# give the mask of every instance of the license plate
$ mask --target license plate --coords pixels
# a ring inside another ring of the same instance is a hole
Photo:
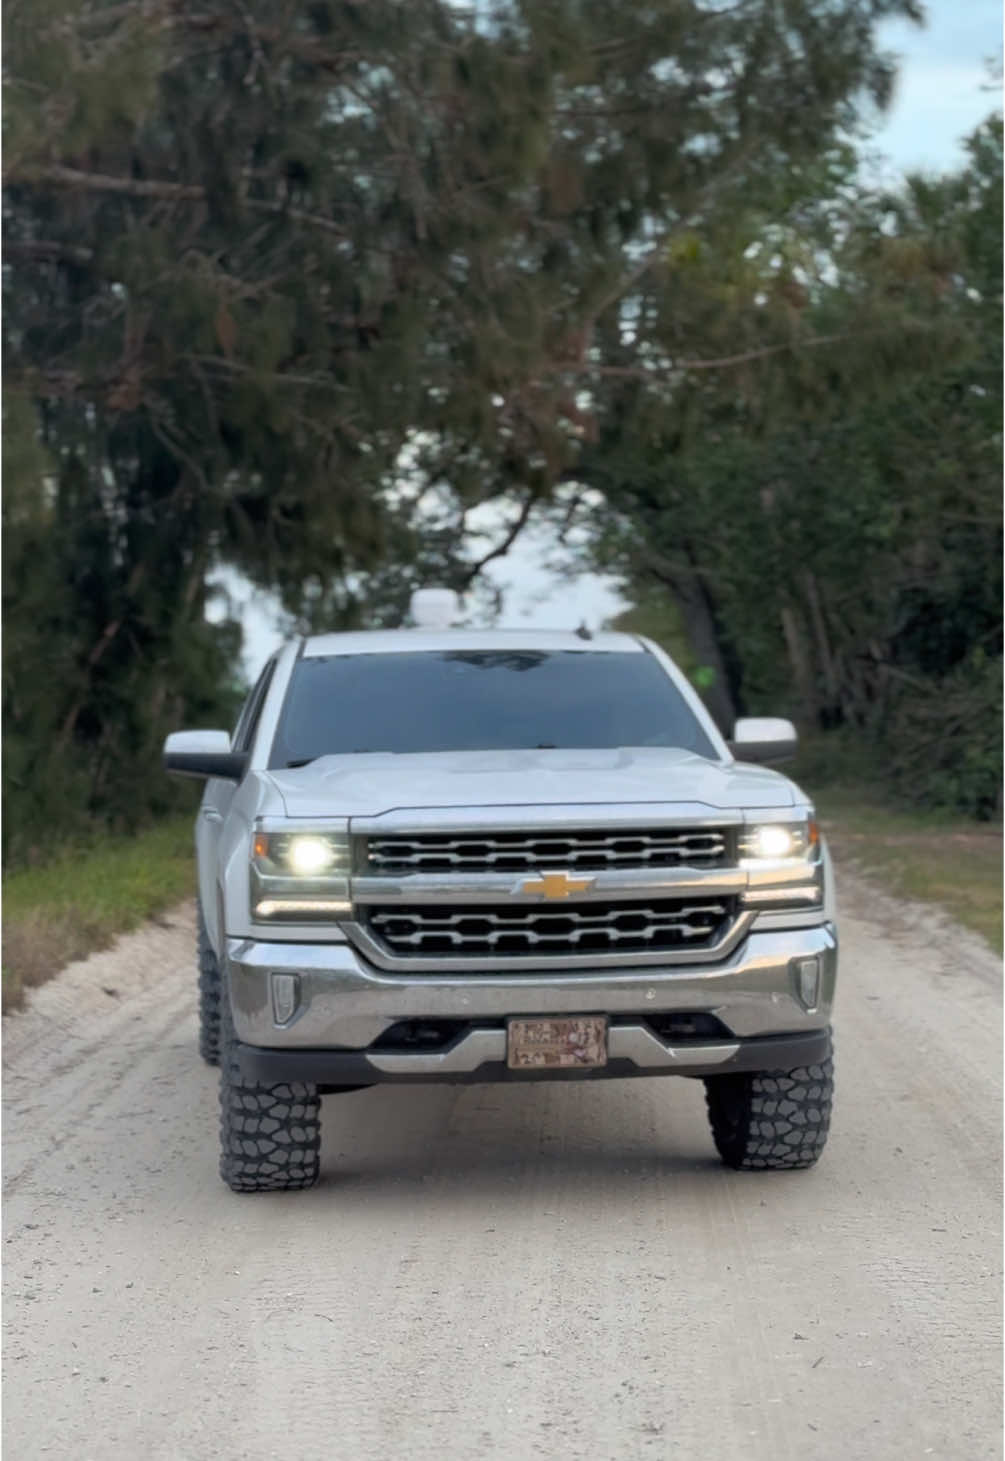
[[[607,1019],[603,1016],[586,1016],[573,1018],[545,1019],[511,1019],[508,1024],[508,1066],[512,1069],[545,1068],[561,1069],[603,1067],[607,1062]]]

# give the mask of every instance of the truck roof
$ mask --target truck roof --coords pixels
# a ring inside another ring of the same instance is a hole
[[[645,647],[636,637],[627,634],[603,632],[586,638],[571,630],[451,629],[441,630],[403,629],[324,634],[308,637],[304,643],[302,653],[304,657],[384,653],[435,652],[449,650],[494,651],[502,652],[520,650],[616,653],[645,653]]]

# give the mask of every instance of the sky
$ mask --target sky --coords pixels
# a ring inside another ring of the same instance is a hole
[[[896,170],[946,170],[963,160],[959,141],[992,110],[1001,91],[992,92],[988,64],[1000,62],[1002,50],[1002,7],[998,0],[927,0],[927,23],[922,29],[905,21],[886,22],[880,29],[882,46],[900,57],[900,71],[893,104],[877,134],[876,143]]]
[[[904,21],[885,22],[880,29],[881,46],[898,57],[899,73],[891,108],[878,123],[872,145],[879,174],[892,177],[910,171],[945,171],[964,160],[960,141],[995,107],[1001,92],[991,89],[989,63],[999,62],[1002,51],[1002,12],[999,0],[927,0],[927,23],[922,29]],[[624,607],[615,582],[591,573],[572,578],[554,571],[555,545],[544,525],[526,531],[507,557],[491,565],[485,575],[503,590],[503,610],[498,622],[503,627],[575,628],[583,621],[596,628]],[[221,578],[231,601],[230,611],[242,619],[245,632],[244,660],[248,674],[254,676],[283,635],[271,600],[229,573]]]

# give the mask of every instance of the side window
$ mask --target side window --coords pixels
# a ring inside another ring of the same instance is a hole
[[[232,741],[233,749],[237,751],[248,751],[252,746],[263,706],[268,693],[276,662],[273,658],[265,666],[241,713]]]

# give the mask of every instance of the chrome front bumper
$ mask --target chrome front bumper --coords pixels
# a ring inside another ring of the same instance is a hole
[[[608,1074],[698,1074],[710,1069],[779,1068],[778,1059],[750,1064],[755,1047],[791,1046],[792,1067],[813,1059],[819,1034],[829,1028],[837,966],[837,937],[832,924],[781,931],[754,931],[718,965],[528,971],[520,974],[406,974],[375,970],[348,944],[319,945],[230,939],[226,949],[234,1024],[247,1073],[259,1079],[325,1079],[360,1083],[405,1079],[505,1079],[505,1020],[510,1016],[605,1014],[611,1018]],[[449,1048],[432,1051],[367,1050],[391,1026],[410,1019],[463,1021],[464,1028]],[[716,1016],[731,1034],[730,1040],[667,1043],[645,1023],[649,1015],[704,1012]],[[819,988],[812,1002],[801,996],[799,969],[809,959],[819,960]],[[295,1007],[287,1019],[283,1003],[293,991]]]

